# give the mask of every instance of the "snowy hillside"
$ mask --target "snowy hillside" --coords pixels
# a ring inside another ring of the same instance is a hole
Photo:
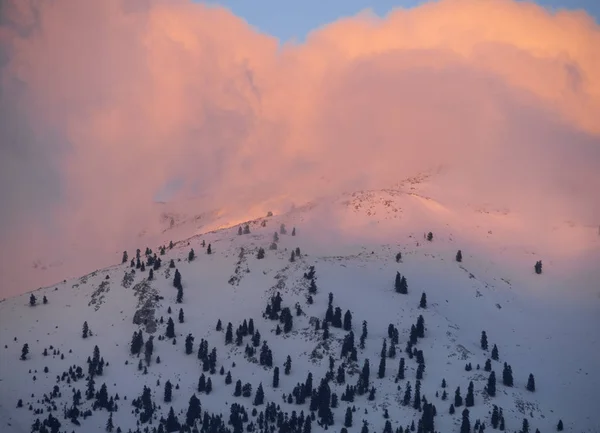
[[[491,207],[454,207],[429,197],[426,188],[413,191],[408,183],[392,190],[358,192],[315,202],[280,215],[259,218],[243,224],[197,235],[160,251],[160,245],[139,245],[145,271],[135,267],[135,251],[128,251],[127,262],[32,292],[36,301],[32,307],[30,293],[0,302],[0,432],[53,431],[105,432],[110,418],[115,431],[225,431],[259,431],[308,432],[328,429],[377,432],[430,431],[445,433],[460,432],[470,382],[474,404],[467,407],[471,431],[483,423],[487,432],[493,430],[492,418],[511,432],[521,431],[526,418],[531,432],[555,432],[560,419],[568,432],[600,432],[597,394],[600,384],[600,301],[597,229],[564,224],[534,229],[519,226],[518,215]],[[136,355],[130,352],[134,333],[141,330],[144,344]],[[251,386],[250,397],[234,396],[237,381]],[[488,389],[487,360],[496,378],[496,393]],[[410,335],[420,316],[424,319],[424,336]],[[397,293],[396,275],[406,278],[407,294]],[[189,410],[192,394],[199,398],[201,411]],[[264,403],[254,406],[257,388],[262,384]],[[147,363],[144,345],[153,335],[153,347]],[[458,387],[463,401],[449,414]],[[175,338],[166,336],[168,319],[173,319]],[[172,401],[165,402],[166,381],[172,384]],[[186,355],[186,336],[193,336],[191,353]],[[176,269],[181,274],[181,290],[174,286]],[[541,275],[533,272],[536,261],[544,262]],[[90,371],[93,375],[93,391],[87,399]],[[232,326],[232,342],[225,342],[229,322]],[[274,368],[279,368],[279,386],[274,387]],[[527,390],[530,374],[534,377],[535,391]],[[366,385],[364,367],[366,359],[371,367]],[[140,399],[147,385],[152,400]],[[385,367],[382,371],[382,345],[386,344]],[[162,265],[148,265],[156,253]],[[482,330],[487,335],[487,349],[482,348]],[[347,341],[349,324],[354,337],[353,344]],[[172,234],[184,226],[174,220]],[[400,362],[404,362],[404,378],[398,376]],[[494,345],[498,350],[498,360],[491,360]],[[364,320],[368,332],[361,347]],[[207,393],[204,385],[209,378],[213,388]],[[418,381],[422,400],[415,402]],[[289,355],[292,364],[287,375],[285,364]],[[420,307],[423,292],[427,294],[425,308]],[[83,338],[84,321],[89,327],[87,338]],[[168,416],[171,408],[180,425]],[[29,350],[21,359],[24,343]],[[455,260],[460,249],[463,261]],[[313,386],[306,383],[310,372]]]

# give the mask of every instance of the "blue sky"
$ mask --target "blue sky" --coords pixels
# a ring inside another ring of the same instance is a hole
[[[418,0],[258,0],[212,0],[205,3],[218,4],[229,8],[237,15],[242,17],[248,22],[262,31],[279,38],[282,42],[292,39],[303,40],[307,33],[316,28],[333,21],[341,17],[353,15],[362,10],[370,8],[380,15],[384,15],[391,10],[397,7],[412,7],[425,1]],[[585,9],[595,18],[596,22],[600,22],[600,0],[539,0],[535,3],[551,8]]]

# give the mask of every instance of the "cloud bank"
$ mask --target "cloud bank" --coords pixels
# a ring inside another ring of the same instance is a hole
[[[75,250],[82,266],[91,267],[92,258],[134,246],[137,231],[156,222],[154,199],[176,184],[175,197],[199,196],[204,209],[224,207],[244,209],[269,200],[298,203],[326,192],[385,186],[441,163],[454,169],[454,184],[447,186],[466,201],[477,199],[511,204],[536,217],[563,214],[597,224],[600,209],[600,29],[585,12],[550,12],[533,4],[504,0],[441,0],[379,18],[368,12],[340,20],[311,33],[303,45],[286,44],[259,32],[227,10],[181,0],[105,0],[101,2],[9,0],[0,9],[0,253],[1,294],[23,292],[39,282],[29,279],[26,270],[36,256],[59,257]]]

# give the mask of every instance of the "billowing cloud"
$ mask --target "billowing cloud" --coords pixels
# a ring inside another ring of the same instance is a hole
[[[310,34],[305,43],[281,45],[275,38],[260,33],[229,11],[183,0],[27,1],[8,0],[0,11],[0,223],[2,293],[15,293],[35,284],[24,271],[37,255],[61,257],[75,249],[84,271],[94,258],[133,246],[139,230],[157,222],[153,201],[169,185],[179,185],[178,196],[198,195],[205,210],[222,207],[245,209],[263,202],[299,203],[318,194],[356,188],[384,187],[419,171],[443,164],[455,170],[450,193],[468,201],[474,198],[516,206],[529,215],[567,214],[590,223],[600,217],[600,29],[586,13],[561,11],[553,14],[533,4],[504,0],[443,0],[407,10],[399,9],[382,18],[365,13],[333,23]]]

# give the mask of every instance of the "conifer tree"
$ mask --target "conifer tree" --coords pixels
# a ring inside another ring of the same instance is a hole
[[[482,331],[480,343],[481,343],[481,347],[483,350],[487,350],[488,348],[488,344],[487,335],[485,331]]]
[[[164,402],[169,403],[167,402],[171,402],[172,398],[172,385],[170,381],[168,379],[165,384],[164,391]]]
[[[172,406],[171,405],[166,422],[166,428],[167,432],[174,432],[180,430],[181,427],[179,422],[175,414]]]
[[[180,308],[178,317],[179,323],[184,323],[184,313],[182,308]]]
[[[466,407],[470,407],[474,406],[474,395],[473,390],[474,386],[472,380],[469,384],[467,395],[465,399],[465,403]]]
[[[421,297],[419,307],[424,309],[428,307],[427,306],[426,294],[427,293],[423,292]]]
[[[348,309],[344,315],[343,328],[346,331],[351,331],[352,327],[352,315],[350,311]]]
[[[401,380],[405,378],[405,362],[404,357],[401,357],[399,363],[399,367],[397,377],[397,379]]]
[[[188,260],[189,262],[193,261],[195,257],[195,253],[193,249],[193,247],[189,252],[188,256]]]
[[[186,415],[186,423],[188,427],[192,427],[197,419],[199,419],[201,415],[201,406],[200,401],[194,393],[189,401],[189,403]]]
[[[262,405],[264,402],[264,391],[262,385],[262,383],[259,383],[259,385],[256,391],[255,398],[253,404],[255,406]]]
[[[109,415],[109,417],[105,428],[106,432],[112,433],[111,432],[113,431],[114,427],[112,416],[112,412],[110,412]]]
[[[513,382],[512,367],[505,362],[504,364],[503,375],[503,384],[506,386],[511,387],[513,386]]]
[[[276,366],[273,371],[273,379],[272,384],[273,388],[278,388],[279,386],[279,367]]]
[[[167,324],[166,333],[166,337],[169,338],[174,338],[175,336],[175,332],[174,323],[171,317],[169,317]]]
[[[386,362],[386,358],[387,357],[383,356],[380,358],[380,362],[378,370],[378,377],[380,378],[384,378],[385,376]]]
[[[32,293],[30,296],[30,302],[29,300],[30,306],[35,306],[36,304],[36,298]]]
[[[494,429],[498,428],[499,421],[499,417],[498,408],[495,404],[493,407],[493,410],[491,418],[491,422],[492,426]]]
[[[286,359],[286,361],[284,365],[284,373],[285,375],[289,375],[291,370],[292,362],[291,357],[288,355]]]
[[[207,248],[206,253],[210,255],[211,253],[212,255],[212,247],[210,243],[209,244]]]
[[[182,285],[179,285],[177,289],[178,289],[176,301],[178,303],[182,303],[183,297],[183,289]]]
[[[29,352],[29,347],[27,343],[25,343],[22,348],[22,351],[20,359],[22,360],[26,360],[27,356]]]
[[[460,433],[470,433],[471,431],[469,417],[469,410],[465,408],[462,413],[462,419]]]
[[[348,428],[352,427],[353,422],[352,417],[352,411],[350,407],[347,407],[345,415],[344,426],[344,427]]]
[[[216,327],[216,331],[221,331],[222,329],[222,323],[220,319],[218,319]]]
[[[495,343],[492,349],[491,356],[492,359],[497,361],[499,358],[498,348],[497,347]]]
[[[43,303],[44,305],[48,303],[48,301],[46,295],[44,295],[43,298]]]
[[[496,380],[495,373],[493,370],[489,375],[487,384],[486,389],[487,394],[492,397],[496,395]]]
[[[486,372],[490,372],[491,370],[491,360],[488,358],[485,363],[484,369]]]
[[[560,419],[557,425],[557,431],[563,431],[564,427],[562,419],[561,421]]]
[[[460,394],[460,387],[457,387],[457,388],[455,392],[454,406],[457,407],[458,407],[462,406],[463,402],[463,400]]]
[[[535,391],[535,380],[533,374],[530,374],[528,379],[527,386],[527,390],[533,392]]]
[[[88,325],[87,321],[84,321],[82,332],[82,336],[84,339],[88,337],[89,328]]]
[[[123,251],[122,260],[122,264],[127,263],[128,261],[128,256],[127,251]]]
[[[462,263],[462,254],[461,250],[458,250],[457,254],[456,255],[456,261],[460,263],[461,261]]]
[[[194,338],[191,333],[187,335],[185,342],[185,350],[187,355],[191,354],[193,351],[193,344]]]
[[[232,326],[231,322],[229,322],[226,329],[225,340],[225,344],[231,344],[233,341],[233,335]]]

